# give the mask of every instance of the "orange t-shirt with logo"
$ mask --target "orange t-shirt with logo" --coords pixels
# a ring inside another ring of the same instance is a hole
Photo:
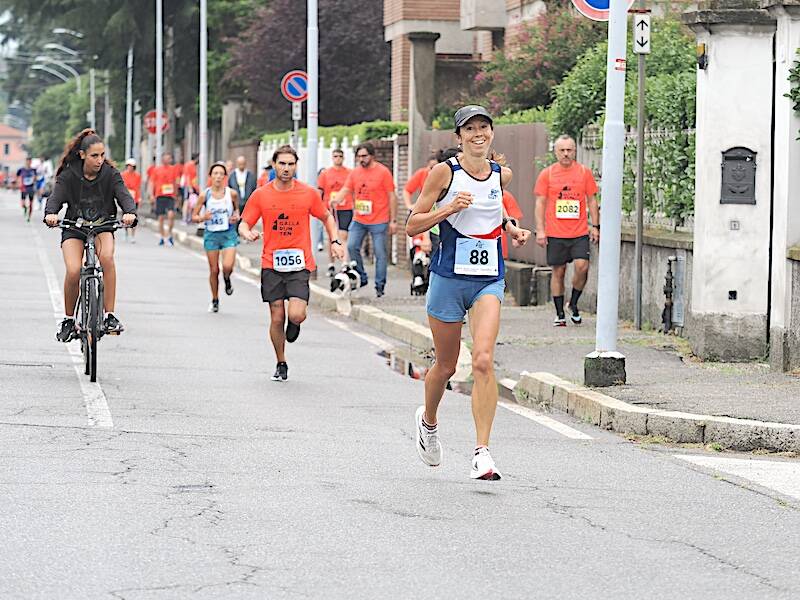
[[[282,191],[275,188],[274,181],[254,190],[246,204],[242,218],[251,228],[261,219],[264,232],[263,238],[262,269],[274,269],[275,252],[282,250],[302,251],[306,270],[311,271],[315,270],[316,266],[311,246],[310,222],[309,214],[324,221],[328,213],[317,190],[298,180],[294,180],[291,190]]]
[[[588,235],[588,226],[587,197],[598,193],[598,187],[590,169],[574,161],[570,168],[564,168],[558,162],[541,171],[534,188],[534,195],[546,197],[545,222],[545,233],[546,237],[567,238],[575,238]]]
[[[137,205],[140,203],[141,199],[140,188],[141,190],[141,176],[138,172],[134,171],[123,170],[121,173],[122,178],[125,185]]]
[[[327,203],[332,199],[334,199],[339,190],[343,188],[351,170],[345,167],[332,167],[324,169],[319,176],[317,182],[317,187],[323,191],[323,201]],[[353,210],[354,203],[351,195],[348,195],[341,204],[336,206],[336,210]]]
[[[161,165],[154,168],[150,177],[150,181],[153,191],[154,197],[176,197],[177,193],[176,172],[174,165]]]
[[[389,194],[395,190],[392,174],[387,167],[380,163],[374,161],[370,167],[357,167],[351,171],[344,186],[353,192],[354,200],[354,220],[363,224],[377,224],[388,223],[391,218],[391,211],[389,203]]]
[[[522,220],[523,214],[515,197],[508,190],[503,190],[503,206],[507,215],[511,218],[517,219],[518,225],[521,218]],[[508,258],[508,253],[509,235],[504,233],[501,237],[501,241],[503,256],[504,258]]]
[[[426,167],[423,167],[414,172],[412,176],[405,185],[404,190],[408,193],[413,195],[416,191],[421,191],[430,172],[430,168]]]

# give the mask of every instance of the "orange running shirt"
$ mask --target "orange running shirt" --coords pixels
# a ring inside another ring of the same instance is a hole
[[[150,182],[152,186],[155,197],[176,197],[177,192],[176,171],[174,165],[165,166],[165,164],[154,168],[150,177]]]
[[[126,187],[137,205],[140,203],[141,199],[140,188],[141,190],[141,176],[138,172],[123,170],[121,173],[122,178]]]
[[[295,179],[292,188],[286,191],[277,190],[274,186],[274,181],[254,190],[246,204],[242,218],[251,228],[261,219],[264,232],[263,238],[262,269],[274,269],[274,253],[279,250],[291,250],[302,251],[307,271],[314,271],[316,266],[311,248],[310,220],[309,214],[324,221],[328,213],[317,190]]]
[[[590,170],[575,161],[568,170],[556,163],[541,171],[534,188],[534,195],[546,197],[545,222],[545,233],[546,237],[567,238],[575,238],[588,235],[588,226],[587,197],[598,193],[598,187]]]
[[[375,160],[369,168],[359,166],[350,172],[344,187],[352,190],[355,199],[354,208],[354,220],[363,224],[377,224],[388,223],[392,217],[389,202],[389,193],[394,192],[395,187],[392,175],[388,168]]]
[[[503,190],[503,206],[508,216],[517,220],[518,225],[523,216],[522,212],[515,197],[508,190]],[[508,258],[509,235],[505,233],[501,237],[501,243],[504,258]]]
[[[407,182],[404,188],[405,191],[412,195],[417,191],[421,191],[430,172],[429,167],[424,167],[417,170]]]
[[[194,161],[190,161],[185,163],[183,169],[183,176],[185,180],[185,186],[191,187],[194,191],[198,191],[197,167]]]
[[[257,187],[261,187],[265,185],[269,182],[269,172],[265,171],[262,171],[257,181]]]
[[[345,167],[332,167],[327,168],[318,176],[317,187],[321,189],[323,193],[323,201],[326,203],[335,198],[336,193],[343,187],[351,171],[351,170]],[[354,205],[351,194],[340,204],[336,206],[336,210],[352,210]]]

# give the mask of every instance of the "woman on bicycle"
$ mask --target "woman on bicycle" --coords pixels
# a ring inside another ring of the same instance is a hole
[[[45,223],[52,228],[59,224],[58,214],[65,203],[67,207],[64,218],[71,221],[80,218],[89,221],[116,220],[117,204],[123,211],[122,221],[125,226],[132,226],[136,218],[136,204],[127,189],[119,171],[106,158],[104,142],[93,129],[85,129],[67,144],[56,173],[56,179],[53,193],[49,196],[45,209]],[[57,341],[68,342],[76,337],[74,313],[79,294],[80,274],[83,260],[85,235],[77,229],[64,229],[61,238],[61,246],[66,270],[64,285],[65,316],[56,335]],[[98,233],[96,240],[96,252],[103,270],[105,291],[104,296],[104,309],[106,316],[103,323],[106,333],[118,334],[125,330],[113,312],[115,307],[116,273],[114,259],[114,237],[112,231]]]
[[[224,163],[219,162],[212,165],[209,171],[211,184],[197,201],[193,210],[192,219],[195,223],[205,223],[204,243],[210,270],[209,280],[212,296],[209,312],[219,313],[219,288],[220,254],[222,261],[222,270],[226,294],[230,296],[233,292],[231,276],[235,264],[236,248],[239,242],[236,223],[240,220],[239,197],[238,192],[227,185],[228,172]],[[204,215],[200,214],[204,209]]]
[[[504,266],[500,240],[504,230],[511,235],[514,245],[526,244],[531,232],[518,227],[516,221],[508,218],[503,206],[502,192],[511,180],[512,172],[489,158],[494,134],[492,117],[483,107],[473,105],[460,108],[455,115],[455,130],[461,150],[458,156],[432,167],[407,224],[406,233],[412,237],[440,224],[440,241],[431,260],[431,272],[427,298],[427,312],[435,348],[435,363],[425,377],[425,403],[417,409],[415,417],[415,444],[420,458],[429,466],[438,466],[442,459],[442,448],[438,433],[437,411],[448,381],[455,371],[461,343],[462,320],[468,310],[473,340],[472,355],[472,411],[476,429],[476,441],[470,475],[472,479],[496,480],[501,477],[489,453],[488,447],[498,396],[493,360],[504,292]]]

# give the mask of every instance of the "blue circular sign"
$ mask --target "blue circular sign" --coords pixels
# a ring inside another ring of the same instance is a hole
[[[610,4],[610,0],[572,0],[572,2],[575,7],[580,13],[589,18],[596,21],[608,21],[609,17]],[[629,0],[628,5],[628,10],[633,4],[633,0]]]
[[[281,91],[285,98],[292,102],[301,102],[306,100],[308,95],[308,77],[306,72],[299,70],[294,70],[285,74],[281,81]]]

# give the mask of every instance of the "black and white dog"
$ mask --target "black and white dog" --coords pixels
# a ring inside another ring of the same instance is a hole
[[[339,272],[331,279],[330,286],[331,293],[339,293],[343,296],[348,296],[360,287],[360,277],[355,268],[356,264],[355,260],[348,263],[344,263]]]

